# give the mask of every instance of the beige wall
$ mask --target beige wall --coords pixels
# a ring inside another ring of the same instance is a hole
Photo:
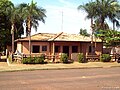
[[[83,53],[85,56],[87,52],[88,53],[89,46],[92,44],[89,42],[90,43],[86,42],[80,42],[82,43],[78,42],[54,42],[54,46],[60,46],[60,53],[56,53],[54,54],[59,54],[63,52],[63,46],[69,46],[69,58],[71,58],[72,50],[72,46],[78,46],[78,53]],[[31,42],[31,48],[32,50],[32,46],[35,45],[39,45],[40,47],[40,53],[44,53],[48,55],[52,55],[51,54],[53,55],[53,42]],[[29,54],[29,43],[27,42],[21,42],[23,43],[18,42],[17,45],[17,49],[21,51],[21,52],[25,54]],[[96,51],[95,52],[97,55],[101,53],[102,49],[102,43],[98,43],[95,45],[95,43],[93,44],[97,47],[95,49]],[[42,46],[43,46],[46,45],[47,47],[47,51],[43,52],[42,50]]]
[[[60,53],[55,53],[58,54],[59,54],[63,52],[63,46],[69,46],[69,58],[71,58],[72,50],[72,46],[78,46],[78,52],[80,52],[80,42],[54,42],[55,44],[54,45],[56,46],[60,46]],[[50,46],[51,52],[52,55],[53,53],[53,43],[52,41],[51,43],[51,48]]]
[[[17,49],[21,54],[22,52],[22,46],[21,42],[18,42],[17,45]]]
[[[83,55],[87,55],[90,54],[89,51],[89,46],[91,46],[91,43],[83,43],[85,42],[81,43],[82,44],[81,47],[81,52],[85,54]],[[95,53],[96,55],[100,55],[102,51],[102,43],[93,43],[93,45],[95,48]]]
[[[35,45],[39,45],[40,47],[40,53],[50,54],[49,53],[49,42],[31,42],[31,52],[32,50],[32,46]],[[23,43],[19,42],[17,44],[17,50],[24,54],[29,54],[29,43],[27,42],[21,42]],[[42,46],[47,46],[47,51],[44,51],[43,53],[42,48]],[[34,54],[33,52],[32,54]]]

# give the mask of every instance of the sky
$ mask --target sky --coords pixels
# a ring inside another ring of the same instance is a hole
[[[63,32],[73,34],[77,34],[79,33],[81,28],[83,29],[87,29],[89,33],[91,32],[90,25],[90,20],[86,19],[86,15],[87,15],[84,11],[80,10],[77,10],[77,7],[80,5],[82,5],[90,1],[91,0],[34,0],[34,2],[37,2],[37,6],[46,9],[47,12],[45,13],[47,17],[45,19],[45,24],[41,22],[39,22],[39,26],[36,33],[34,29],[32,29],[32,36],[33,34],[42,33],[58,33]],[[10,0],[16,5],[17,5],[24,2],[25,3],[31,3],[31,0]]]

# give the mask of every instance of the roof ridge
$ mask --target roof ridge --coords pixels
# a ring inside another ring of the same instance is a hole
[[[63,32],[60,33],[53,38],[53,40],[54,40],[59,37],[59,36],[63,34]]]
[[[58,33],[57,35],[53,34],[56,36],[53,36],[53,37],[49,39],[49,41],[53,41],[57,38],[62,34],[64,33],[62,32]]]

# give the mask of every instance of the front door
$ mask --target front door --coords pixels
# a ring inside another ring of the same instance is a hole
[[[69,46],[63,46],[63,53],[66,53],[69,57]]]

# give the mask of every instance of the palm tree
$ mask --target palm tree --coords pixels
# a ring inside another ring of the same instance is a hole
[[[93,52],[93,38],[94,28],[93,19],[96,18],[96,8],[95,10],[96,6],[96,3],[91,1],[92,2],[87,3],[84,5],[80,5],[78,6],[78,10],[80,10],[80,9],[84,10],[87,14],[86,18],[89,19],[91,19],[91,25],[92,33],[91,40],[91,44],[92,54]]]
[[[6,15],[8,15],[8,17],[11,23],[11,27],[12,41],[12,55],[14,52],[14,34],[15,28],[15,24],[17,21],[19,17],[17,11],[17,10],[13,3],[11,1],[10,4],[7,8],[6,6],[6,10],[4,11],[6,11]]]
[[[99,19],[97,19],[93,22],[95,22],[95,32],[99,32],[97,31],[101,30],[101,24]],[[108,30],[109,28],[109,26],[107,22],[106,23],[105,21],[103,26],[105,30]]]
[[[99,24],[100,23],[99,27],[96,27],[103,30],[107,29],[106,28],[105,23],[105,19],[108,18],[112,20],[115,19],[116,15],[116,11],[117,13],[119,9],[120,11],[120,6],[117,2],[117,0],[97,0],[93,2],[92,1],[84,5],[81,5],[77,8],[79,9],[83,9],[88,14],[87,17],[88,19],[91,18],[91,25],[93,29],[92,30],[96,29],[92,26],[95,25],[93,23],[93,19],[97,20],[95,19],[98,19]],[[92,33],[93,35],[93,32]]]
[[[116,27],[120,27],[120,22],[119,24],[120,15],[119,17],[120,10],[119,9],[115,11],[118,11],[116,12],[110,16],[110,19],[113,24],[113,30],[117,30],[115,28],[116,25]]]
[[[115,26],[117,27],[120,27],[120,24],[119,21],[117,19],[114,19],[112,21],[113,22],[113,30],[117,30],[115,29]],[[116,25],[115,25],[116,24]]]
[[[117,12],[120,7],[117,1],[115,0],[96,0],[96,4],[97,8],[96,7],[97,15],[98,19],[100,20],[101,28],[101,29],[105,30],[104,25],[105,19],[107,18],[111,19],[112,17],[112,21],[114,17],[115,18],[116,17],[115,13]]]
[[[78,10],[84,10],[87,14],[86,18],[89,19],[91,19],[91,27],[93,24],[93,20],[96,16],[96,8],[95,10],[96,6],[95,2],[90,1],[92,2],[87,3],[84,5],[80,5],[78,6]]]
[[[36,31],[39,24],[38,21],[42,21],[44,24],[45,22],[44,18],[47,16],[45,14],[46,10],[42,8],[38,8],[37,5],[37,3],[34,3],[33,0],[31,2],[31,4],[21,4],[20,6],[24,7],[22,9],[23,13],[22,11],[23,15],[23,16],[26,21],[27,31],[29,39],[29,53],[31,56],[31,29],[32,27],[35,28]]]

